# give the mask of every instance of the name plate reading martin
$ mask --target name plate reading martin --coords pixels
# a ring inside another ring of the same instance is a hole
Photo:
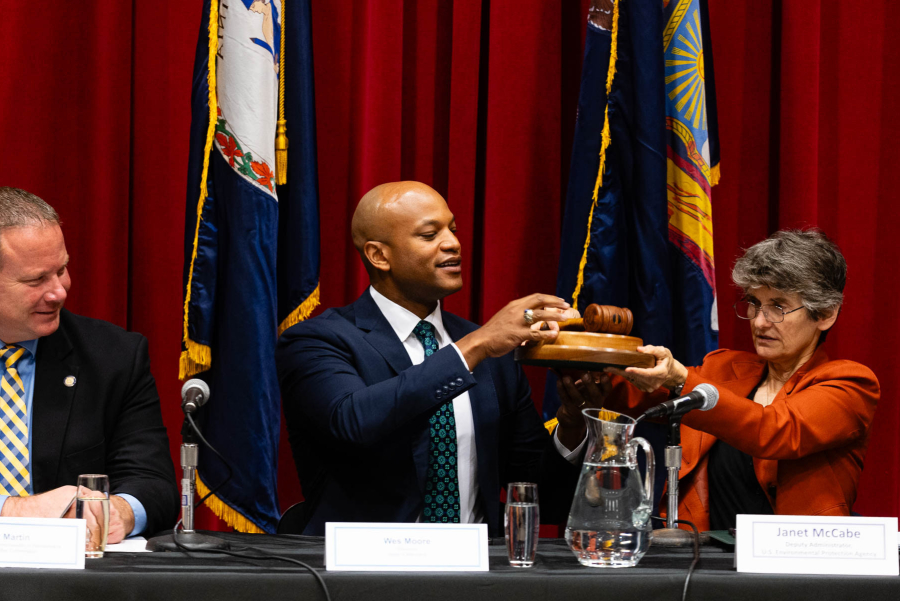
[[[898,518],[737,515],[736,562],[738,572],[802,574],[882,575],[899,575],[897,539]]]
[[[435,524],[413,523],[408,524],[343,522],[326,522],[325,555],[326,569],[330,571],[489,571],[487,524]]]
[[[85,519],[29,518],[0,518],[0,566],[66,569],[83,569],[85,565]]]

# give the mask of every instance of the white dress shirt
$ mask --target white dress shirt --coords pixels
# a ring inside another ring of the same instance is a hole
[[[470,397],[468,392],[463,392],[453,399],[453,406],[456,425],[458,474],[460,501],[460,523],[483,523],[484,518],[479,498],[478,473],[474,426]],[[413,332],[420,320],[415,314],[390,300],[370,286],[369,291],[373,299],[402,343],[413,365],[418,365],[425,360],[425,350]],[[456,350],[465,368],[469,368],[461,352],[452,341],[443,324],[440,301],[436,309],[424,319],[434,327],[439,349],[451,345]]]
[[[470,397],[467,391],[452,399],[456,424],[458,473],[460,500],[460,523],[484,523],[484,517],[479,499],[478,473],[474,426]],[[373,299],[402,343],[413,365],[417,365],[423,362],[425,358],[424,348],[413,332],[420,320],[415,314],[390,300],[370,286],[369,291]],[[453,346],[467,370],[471,371],[462,353],[452,340],[443,325],[440,301],[436,309],[424,319],[434,327],[439,348]],[[574,464],[580,463],[580,453],[586,441],[587,437],[573,450],[567,449],[559,440],[555,430],[553,436],[556,450],[568,461]],[[418,521],[422,521],[421,514]]]

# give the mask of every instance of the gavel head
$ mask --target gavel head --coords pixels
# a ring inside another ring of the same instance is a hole
[[[633,326],[633,313],[627,308],[623,308],[607,305],[590,304],[585,310],[583,320],[585,331],[614,334],[629,335]]]

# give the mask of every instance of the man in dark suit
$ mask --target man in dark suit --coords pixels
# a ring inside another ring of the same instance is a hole
[[[152,533],[174,524],[180,503],[154,380],[150,372],[147,339],[105,322],[75,315],[62,309],[71,283],[67,267],[69,258],[56,212],[39,198],[16,188],[0,188],[0,431],[0,516],[59,517],[74,495],[77,476],[83,473],[103,473],[109,476],[111,492],[109,543],[114,543],[131,534]],[[66,517],[75,517],[73,507]]]
[[[578,446],[585,434],[581,416],[561,415],[558,436],[552,441],[533,406],[527,379],[508,353],[524,342],[555,339],[557,329],[540,330],[540,321],[555,322],[571,316],[569,305],[557,297],[537,294],[511,302],[481,327],[442,310],[439,301],[462,287],[460,250],[454,218],[443,198],[428,186],[412,181],[378,186],[361,199],[352,222],[352,239],[365,265],[372,286],[354,303],[293,326],[283,334],[275,353],[290,439],[306,502],[307,534],[322,534],[326,521],[433,522],[486,522],[493,536],[502,532],[499,491],[507,482],[538,479],[544,520],[560,519],[568,509],[576,478]]]

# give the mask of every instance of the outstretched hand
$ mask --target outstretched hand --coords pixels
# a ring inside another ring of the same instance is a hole
[[[558,335],[558,327],[551,327],[545,330],[540,328],[540,322],[556,322],[568,319],[570,306],[566,301],[555,296],[542,294],[534,294],[512,301],[499,311],[482,327],[459,340],[456,345],[463,354],[470,370],[487,357],[500,357],[526,342],[554,341]],[[525,310],[532,310],[533,323],[528,323],[525,319]]]
[[[688,373],[686,368],[674,358],[670,350],[661,346],[646,345],[637,348],[638,352],[653,355],[656,362],[652,368],[643,368],[629,367],[623,370],[619,368],[610,367],[604,368],[605,372],[623,377],[643,392],[651,393],[662,387],[673,389],[677,386],[683,384],[686,380]]]
[[[574,377],[569,373],[557,373],[557,392],[561,403],[556,415],[558,422],[557,438],[568,449],[572,450],[583,440],[586,430],[585,422],[581,411],[586,408],[602,408],[603,404],[611,389],[611,385],[607,373],[587,372],[579,377]]]

